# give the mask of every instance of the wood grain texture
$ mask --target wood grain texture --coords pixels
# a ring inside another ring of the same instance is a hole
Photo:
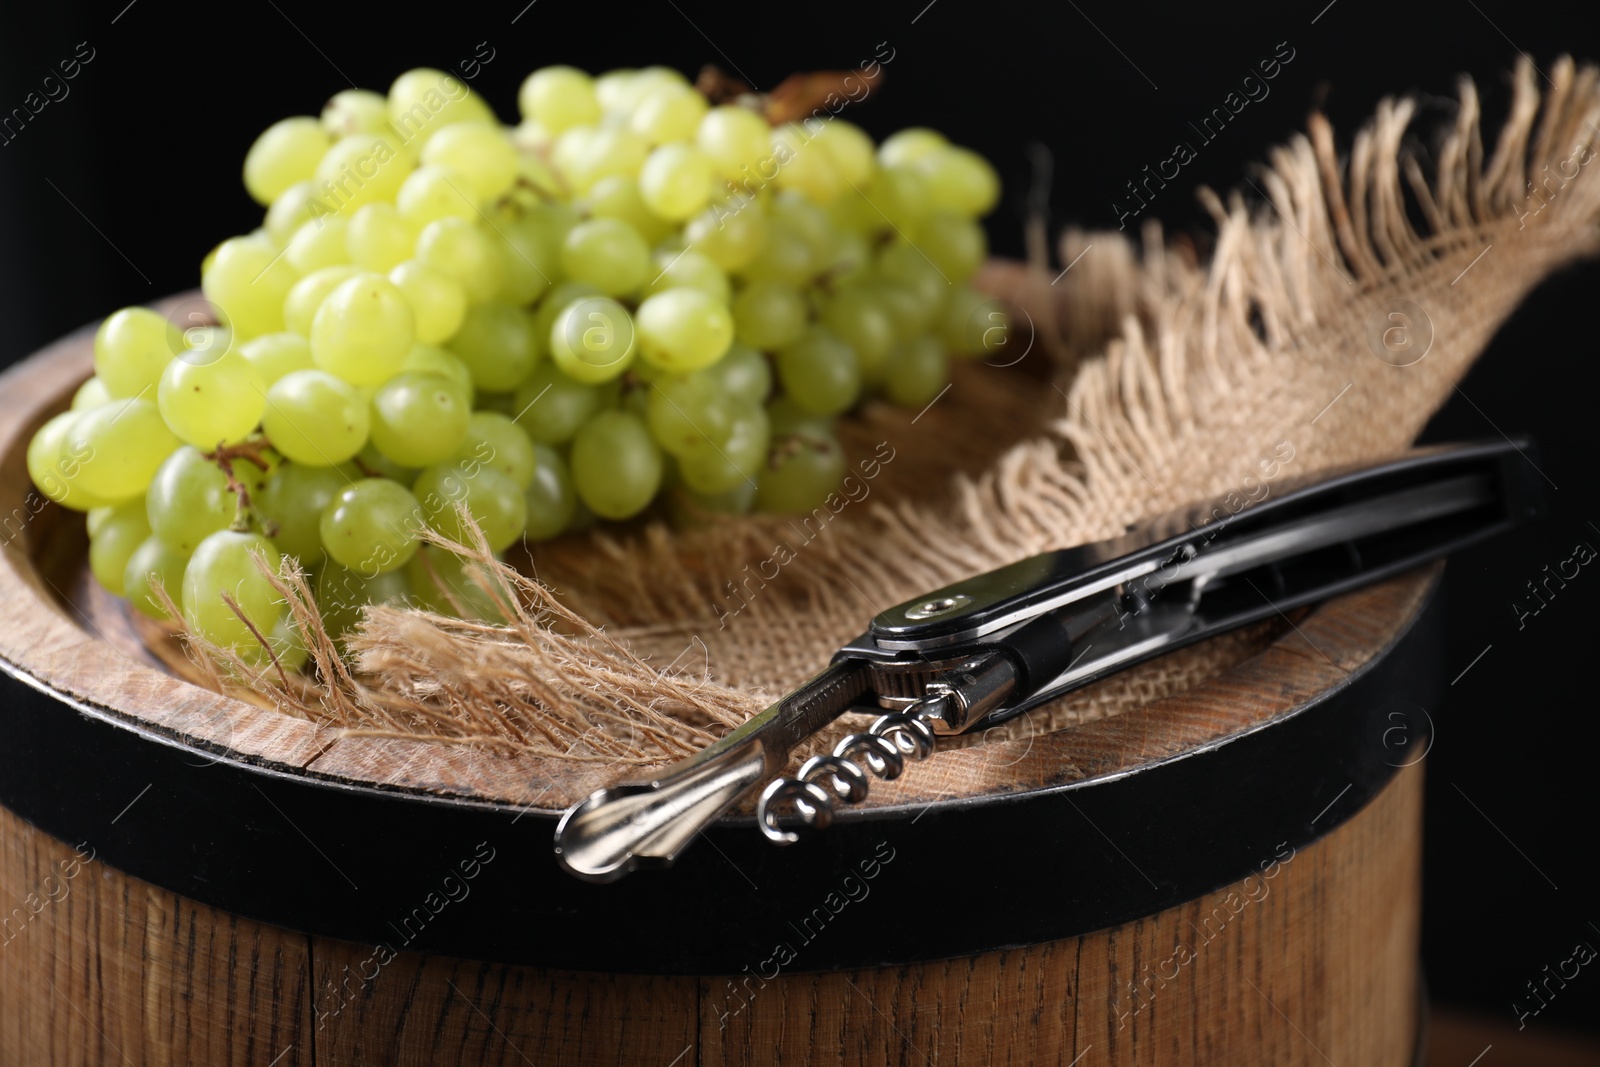
[[[36,1065],[356,1065],[597,1067],[651,1065],[1005,1065],[1244,1064],[1401,1066],[1410,1063],[1416,1027],[1422,770],[1407,767],[1355,818],[1298,853],[1262,856],[1262,873],[1190,903],[1083,937],[933,963],[845,972],[674,978],[569,972],[395,953],[252,922],[191,902],[90,860],[66,876],[75,851],[0,808],[0,901],[17,906],[0,935],[0,1063]],[[920,921],[902,900],[878,897],[883,921]]]

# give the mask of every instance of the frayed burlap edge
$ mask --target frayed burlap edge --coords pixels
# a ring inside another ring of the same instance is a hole
[[[1015,442],[978,476],[956,476],[947,492],[865,502],[795,548],[795,523],[763,517],[678,533],[656,525],[627,537],[593,534],[583,552],[535,556],[540,582],[480,555],[478,584],[521,594],[509,626],[467,623],[417,611],[375,607],[353,642],[354,671],[314,639],[320,685],[296,684],[278,697],[285,711],[354,730],[487,744],[573,758],[657,763],[695,748],[809,675],[876,610],[958,578],[1046,550],[1115,535],[1129,522],[1206,496],[1271,494],[1274,479],[1393,456],[1408,446],[1523,296],[1557,267],[1600,249],[1600,182],[1591,175],[1600,105],[1596,68],[1558,60],[1542,97],[1527,58],[1515,67],[1509,116],[1485,161],[1476,88],[1464,78],[1455,123],[1439,137],[1430,162],[1407,138],[1415,102],[1384,100],[1342,160],[1321,115],[1250,178],[1257,196],[1201,194],[1218,227],[1209,264],[1147,224],[1137,244],[1117,232],[1067,233],[1060,252],[1074,267],[1052,283],[1043,267],[991,274],[991,287],[1016,306],[1060,360],[1048,431]],[[1261,648],[1270,626],[1175,654],[1036,710],[992,737],[1055,729],[1137,707],[1213,675]],[[282,576],[304,624],[317,629],[303,578]],[[794,561],[753,585],[750,566],[772,561],[783,547]],[[1009,424],[968,427],[969,432],[1014,436]]]

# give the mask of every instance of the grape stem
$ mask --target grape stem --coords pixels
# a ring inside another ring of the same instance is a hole
[[[204,454],[207,459],[213,461],[225,475],[228,489],[236,495],[236,512],[229,529],[235,532],[245,532],[250,529],[252,516],[252,502],[248,488],[235,474],[234,461],[240,459],[246,460],[264,472],[270,471],[270,464],[260,455],[263,450],[272,447],[264,435],[235,445],[220,444],[213,452]],[[269,536],[275,536],[277,532],[276,524],[269,521],[263,524],[263,532]]]
[[[381,472],[371,466],[367,463],[358,455],[352,458],[352,462],[365,477],[372,478],[380,478],[384,476]]]
[[[877,88],[883,76],[883,66],[875,63],[876,71],[870,74],[863,71],[819,71],[792,74],[769,93],[757,94],[750,86],[709,63],[699,72],[694,87],[714,105],[733,104],[750,107],[762,115],[774,127],[797,121],[821,109],[830,98],[844,98],[848,103],[861,99]]]

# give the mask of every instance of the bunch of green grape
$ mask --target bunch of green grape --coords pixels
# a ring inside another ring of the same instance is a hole
[[[455,558],[418,544],[425,528],[462,540],[464,510],[496,552],[661,506],[679,522],[753,511],[804,514],[822,505],[845,473],[833,422],[872,395],[911,409],[930,404],[947,384],[951,356],[976,356],[1003,344],[1003,316],[966,284],[987,255],[979,218],[996,204],[999,180],[983,158],[928,129],[907,129],[876,145],[860,128],[826,113],[773,127],[755,95],[715,106],[675,71],[659,68],[590,74],[551,66],[529,75],[518,93],[523,122],[506,128],[482,99],[453,77],[427,69],[402,74],[387,93],[340,91],[317,117],[292,117],[271,125],[251,146],[242,169],[247,192],[267,209],[261,229],[220,243],[201,264],[209,316],[183,324],[136,306],[108,317],[94,339],[95,374],[31,442],[27,464],[40,492],[88,515],[93,575],[154,617],[166,615],[151,589],[158,580],[196,631],[249,657],[297,667],[306,657],[283,600],[259,568],[293,555],[312,574],[328,630],[344,632],[369,602],[418,601],[441,612],[492,611]]]

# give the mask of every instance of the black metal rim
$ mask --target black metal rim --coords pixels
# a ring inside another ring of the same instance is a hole
[[[748,815],[721,820],[667,872],[641,872],[611,886],[581,883],[558,869],[550,848],[558,813],[360,785],[221,755],[65,696],[11,663],[0,662],[0,704],[9,742],[0,748],[0,803],[65,842],[91,847],[99,860],[173,892],[245,917],[374,946],[374,967],[401,950],[573,969],[640,973],[752,975],[890,965],[973,954],[1078,935],[1160,911],[1253,875],[1268,880],[1294,853],[1355,815],[1402,768],[1422,757],[1432,736],[1426,714],[1438,677],[1440,605],[1431,602],[1384,651],[1314,701],[1241,735],[1128,773],[1027,792],[840,813],[832,828],[785,850],[767,844]]]

